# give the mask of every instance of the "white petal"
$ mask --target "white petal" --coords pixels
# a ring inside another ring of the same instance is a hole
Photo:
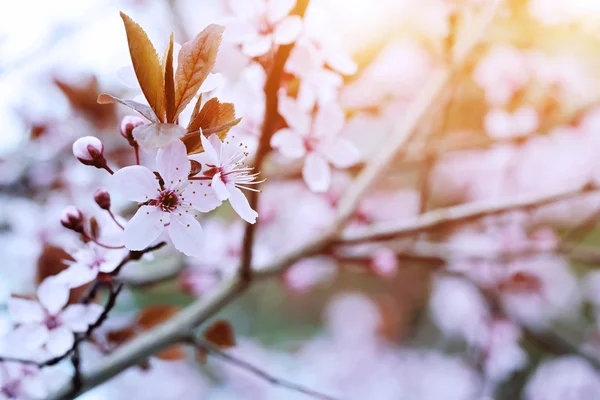
[[[169,234],[176,249],[188,256],[194,256],[199,257],[202,253],[202,249],[203,231],[199,222],[191,215],[183,212],[182,215],[173,215],[171,219],[171,223],[169,227]]]
[[[336,103],[333,102],[320,106],[315,117],[314,132],[316,135],[327,136],[331,136],[337,134],[343,129],[345,121],[345,115],[343,109]]]
[[[227,42],[236,44],[242,43],[256,36],[257,34],[257,27],[251,23],[247,20],[239,18],[234,17],[228,18],[222,21],[226,27],[223,38]]]
[[[273,39],[274,43],[279,44],[289,44],[297,39],[302,29],[302,19],[298,16],[291,16],[286,18],[280,23],[276,27],[273,33]]]
[[[86,314],[85,318],[87,321],[89,325],[95,324],[98,320],[103,312],[106,311],[104,307],[98,304],[92,303],[91,303],[86,306]]]
[[[122,168],[119,170],[110,178],[115,189],[129,201],[143,202],[156,197],[157,192],[160,188],[156,177],[152,171],[145,167],[136,165]]]
[[[333,165],[338,168],[347,168],[359,162],[361,157],[359,151],[353,143],[346,139],[342,138],[338,138],[325,145],[322,150],[324,154]]]
[[[43,307],[52,315],[56,314],[67,304],[69,296],[69,289],[65,284],[55,277],[51,276],[42,281],[38,287],[37,292],[37,297]]]
[[[284,156],[294,159],[299,158],[304,156],[306,152],[306,148],[302,137],[294,131],[288,128],[283,128],[275,133],[272,137],[270,142],[271,146],[279,151]]]
[[[247,56],[252,58],[257,57],[264,55],[269,52],[272,47],[273,43],[271,35],[260,35],[242,44],[242,52]]]
[[[41,305],[36,301],[13,297],[8,299],[8,310],[13,321],[13,322],[18,324],[40,322],[44,320],[44,311]]]
[[[312,42],[308,40],[298,40],[295,45],[285,66],[285,71],[293,74],[298,77],[302,77],[311,71],[321,68],[323,65],[323,60],[321,55]]]
[[[87,265],[82,263],[75,263],[70,266],[65,270],[60,273],[56,276],[70,288],[76,288],[93,281],[97,277],[98,273],[98,268],[91,268]]]
[[[325,57],[325,62],[334,70],[344,75],[353,75],[357,72],[358,68],[357,64],[346,54],[340,51],[337,52],[333,51],[327,51]]]
[[[211,186],[219,200],[223,201],[227,200],[229,196],[229,192],[226,187],[222,179],[221,178],[221,174],[220,172],[216,174],[215,174],[212,180],[211,185]]]
[[[125,227],[124,234],[124,243],[127,249],[132,250],[143,250],[155,240],[156,240],[164,228],[164,223],[167,221],[160,221],[164,213],[156,207],[150,206],[142,206],[136,213],[133,218],[129,221]]]
[[[296,3],[296,0],[269,0],[267,6],[267,17],[272,24],[279,21],[289,15]]]
[[[306,158],[302,173],[305,181],[312,192],[324,192],[329,189],[331,178],[331,172],[330,167],[327,161],[317,153],[311,152]]]
[[[56,329],[50,330],[48,339],[46,343],[46,348],[49,353],[54,356],[60,356],[67,352],[70,348],[71,349],[74,343],[74,337],[73,332],[66,327],[63,326]]]
[[[290,128],[302,134],[308,134],[311,123],[311,117],[307,110],[302,109],[298,103],[292,98],[285,96],[281,96],[279,100],[279,112],[286,121]]]
[[[205,183],[201,185],[196,181],[191,181],[182,194],[182,197],[185,198],[185,204],[194,210],[205,213],[213,210],[222,204],[222,201],[218,199],[214,190]]]
[[[90,324],[87,318],[87,306],[82,304],[72,304],[67,307],[61,314],[60,319],[71,331],[81,333],[87,331]]]
[[[184,127],[174,124],[153,123],[137,126],[132,133],[134,138],[143,150],[150,151],[155,150],[155,149],[167,146],[185,135],[186,131]]]
[[[230,193],[229,200],[232,207],[241,218],[250,223],[253,224],[256,222],[256,218],[258,217],[258,213],[251,208],[247,199],[240,189],[236,188],[233,184],[228,184],[227,187]]]
[[[10,334],[9,341],[16,345],[25,346],[29,350],[37,349],[44,345],[47,342],[49,335],[48,329],[44,325],[38,324],[24,324],[14,329]]]
[[[178,140],[169,145],[158,150],[156,158],[156,164],[157,170],[163,179],[167,187],[171,187],[176,186],[187,180],[191,168],[189,160],[187,156],[187,152],[185,144],[182,141]]]
[[[202,154],[205,154],[204,158],[205,163],[217,166],[220,164],[219,157],[217,151],[209,139],[207,138],[200,131],[200,136],[203,149],[204,150]],[[211,135],[211,139],[213,137],[217,135]]]
[[[200,93],[204,93],[209,92],[213,90],[222,85],[225,81],[225,80],[222,74],[218,73],[209,73],[209,74],[205,80],[202,84],[199,90]]]

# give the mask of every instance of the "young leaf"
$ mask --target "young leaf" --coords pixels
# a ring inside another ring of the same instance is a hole
[[[178,116],[189,103],[196,93],[214,66],[217,54],[222,38],[224,27],[217,25],[209,25],[192,40],[183,44],[178,57],[178,67],[175,76],[176,87],[175,102],[176,109],[175,116]]]
[[[156,123],[160,122],[156,116],[153,110],[148,106],[137,102],[132,100],[121,99],[111,95],[103,93],[98,96],[97,102],[100,104],[110,104],[119,103],[124,105],[132,109],[137,112],[150,121]]]
[[[167,305],[153,305],[145,308],[139,313],[136,320],[136,324],[144,331],[151,329],[156,326],[172,317],[178,312],[180,308],[178,307]]]
[[[229,322],[224,320],[216,320],[212,325],[207,328],[203,334],[204,338],[211,344],[219,348],[225,349],[233,347],[236,345],[235,337],[234,333],[233,328]]]
[[[154,112],[160,121],[164,121],[165,116],[163,74],[159,58],[153,46],[144,30],[128,16],[121,12],[121,16],[125,26],[129,47],[131,57],[135,73],[143,93]]]
[[[173,52],[174,36],[172,32],[165,59],[164,76],[165,99],[166,119],[167,123],[171,123],[175,122],[175,87],[173,63]]]
[[[213,98],[206,102],[200,111],[190,122],[187,129],[187,134],[181,139],[185,143],[189,154],[195,154],[199,153],[203,150],[200,139],[199,131],[202,130],[202,133],[206,136],[216,133],[222,140],[230,129],[242,120],[240,119],[235,119],[235,109],[232,103],[220,103],[218,99]]]

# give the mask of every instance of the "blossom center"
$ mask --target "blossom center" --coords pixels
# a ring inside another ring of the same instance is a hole
[[[180,203],[180,199],[178,194],[173,190],[164,190],[159,194],[158,198],[150,202],[149,204],[159,208],[165,212],[171,212],[175,211],[177,207]]]
[[[20,393],[19,389],[20,383],[19,385],[19,381],[15,380],[13,381],[7,382],[2,388],[0,391],[1,395],[2,394],[8,398],[12,399],[16,399],[18,398]]]
[[[47,315],[45,320],[44,323],[49,330],[52,330],[57,328],[62,325],[61,324],[60,320],[56,316],[52,315]]]

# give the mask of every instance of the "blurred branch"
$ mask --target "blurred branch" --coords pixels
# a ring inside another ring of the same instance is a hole
[[[451,68],[445,68],[435,73],[420,95],[407,111],[406,117],[392,137],[381,146],[380,153],[367,164],[340,200],[336,219],[331,229],[318,238],[276,260],[271,264],[257,270],[255,274],[255,278],[265,278],[282,273],[297,261],[307,256],[318,253],[336,243],[338,234],[351,216],[362,196],[387,168],[395,156],[409,139],[419,123],[435,103],[455,70],[460,68],[474,48],[482,38],[495,16],[501,1],[495,1],[484,10],[480,20],[473,23],[473,34],[466,36],[466,40],[455,48],[456,65]],[[252,276],[252,247],[255,229],[255,225],[248,225],[245,235],[242,254],[241,273],[231,279],[224,281],[209,295],[192,303],[166,322],[140,335],[134,340],[125,344],[106,357],[90,371],[81,374],[82,388],[81,393],[107,381],[124,370],[171,345],[186,339],[197,326],[203,323],[245,291]],[[276,123],[278,100],[276,94],[270,88],[270,84],[279,89],[283,65],[272,70],[268,77],[265,89],[272,94],[267,100],[268,118],[265,122],[256,157],[256,165],[259,169],[269,149],[269,142]],[[70,396],[70,385],[65,385],[47,399],[57,400]],[[292,47],[283,46],[287,51],[277,54],[275,65],[284,64]],[[258,195],[252,194],[249,199],[251,206],[256,207],[258,203]],[[300,5],[308,5],[308,0],[303,0]]]
[[[258,367],[221,350],[205,341],[192,338],[186,342],[207,353],[216,356],[237,367],[244,370],[273,385],[278,386],[296,392],[304,394],[307,396],[323,400],[339,400],[334,397],[324,394],[303,386],[286,380],[275,377]]]

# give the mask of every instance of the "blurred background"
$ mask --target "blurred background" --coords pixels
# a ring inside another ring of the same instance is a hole
[[[595,225],[600,215],[600,194],[584,190],[597,184],[600,170],[600,0],[505,0],[486,34],[452,79],[403,152],[362,201],[350,228],[399,222],[442,207],[581,189],[581,196],[550,205],[489,216],[375,247],[366,246],[302,260],[280,278],[258,284],[218,316],[232,322],[238,342],[232,353],[276,375],[350,400],[600,399],[598,310],[600,306],[600,232]],[[184,43],[209,24],[224,22],[232,10],[226,0],[94,0],[0,1],[0,303],[4,306],[11,293],[32,294],[38,281],[61,270],[78,240],[58,223],[63,207],[73,203],[89,214],[98,213],[92,193],[106,183],[104,174],[81,165],[70,152],[74,139],[91,134],[103,139],[109,161],[120,167],[132,162],[130,149],[119,133],[120,120],[130,112],[122,106],[96,104],[101,91],[132,99],[141,94],[125,73],[131,63],[119,11],[124,11],[143,27],[161,54],[172,31],[176,42]],[[449,65],[449,47],[473,34],[474,20],[490,2],[485,0],[312,0],[310,8],[316,8],[339,47],[356,61],[358,73],[343,77],[338,100],[348,114],[344,134],[359,147],[363,163],[377,157],[378,145],[391,135],[432,75]],[[123,272],[130,283],[105,330],[117,332],[134,313],[159,305],[173,311],[200,297],[238,262],[243,228],[226,214],[204,222],[208,237],[205,259],[184,259],[170,247],[156,253],[155,257],[130,266]],[[304,395],[269,384],[219,360],[201,364],[173,350],[80,397],[86,399],[305,399]],[[283,163],[274,155],[265,168],[269,180],[259,212],[266,221],[254,252],[259,260],[283,253],[325,228],[333,220],[335,201],[359,168],[336,173],[330,191],[323,195],[310,192],[300,178],[296,166]],[[264,109],[264,72],[225,40],[216,63],[221,82],[209,95],[234,103],[243,123],[235,129],[253,146]],[[90,346],[83,361],[93,363],[102,353]],[[131,205],[117,199],[116,206],[124,215],[132,215]],[[3,330],[10,324],[3,310]]]

